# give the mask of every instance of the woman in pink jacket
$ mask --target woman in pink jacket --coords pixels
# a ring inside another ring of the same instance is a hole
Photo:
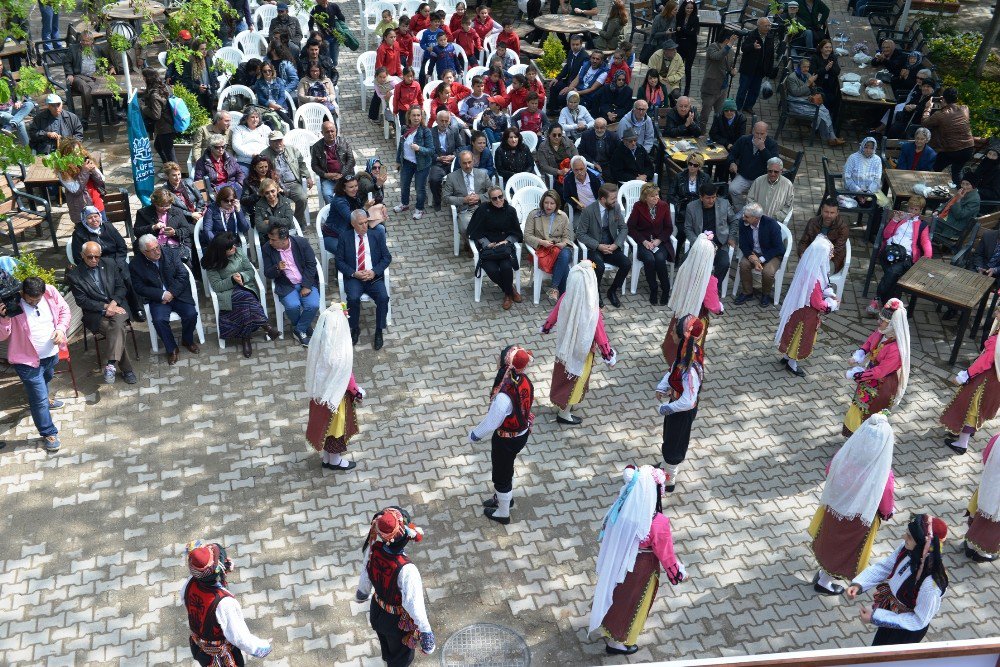
[[[997,345],[997,338],[1000,331],[1000,309],[998,309],[988,338],[980,355],[967,370],[959,373],[953,381],[960,389],[945,410],[940,420],[947,430],[944,443],[957,454],[965,454],[970,438],[983,424],[996,416],[1000,407],[1000,349]]]
[[[69,306],[57,290],[37,277],[24,279],[20,299],[15,303],[0,303],[0,340],[9,340],[7,357],[25,388],[33,421],[43,439],[43,447],[50,452],[57,452],[60,446],[57,428],[50,417],[50,410],[61,407],[64,402],[49,398],[48,383],[52,380],[61,349],[65,349],[71,318]]]
[[[876,289],[876,296],[867,307],[867,313],[871,316],[878,316],[882,306],[895,296],[897,282],[908,269],[922,257],[933,257],[930,235],[930,224],[920,219],[927,201],[923,197],[915,196],[908,199],[906,212],[895,211],[884,229],[878,254],[878,261],[883,269],[883,276]]]

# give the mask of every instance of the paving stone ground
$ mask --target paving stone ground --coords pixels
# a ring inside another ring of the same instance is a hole
[[[620,362],[596,371],[576,429],[558,427],[547,399],[555,339],[536,333],[551,304],[523,303],[504,313],[497,288],[487,281],[480,304],[473,301],[471,260],[452,257],[450,218],[432,211],[421,221],[398,217],[389,222],[394,320],[382,352],[371,351],[372,307],[365,305],[355,375],[368,393],[351,453],[360,465],[348,474],[325,473],[305,441],[304,350],[289,340],[258,344],[255,358],[245,361],[234,346],[219,350],[210,305],[201,303],[209,338],[199,357],[183,352],[176,367],[150,356],[145,326],[139,327],[139,385],[103,385],[93,356],[76,339],[72,348],[81,394],[74,399],[65,374],[54,383],[67,406],[56,414],[64,447],[55,457],[41,451],[17,378],[0,368],[0,436],[9,442],[0,454],[0,662],[10,665],[190,665],[185,617],[177,596],[186,578],[182,544],[197,537],[224,542],[238,567],[230,581],[256,634],[275,639],[270,665],[380,665],[377,641],[368,626],[367,607],[352,600],[370,514],[390,502],[409,506],[427,538],[409,551],[422,572],[438,645],[467,624],[493,621],[524,636],[536,665],[613,663],[600,642],[586,639],[600,519],[617,492],[623,465],[658,462],[661,421],[654,411],[653,388],[666,368],[657,349],[671,315],[647,304],[645,284],[604,316]],[[873,634],[857,620],[857,604],[815,596],[809,584],[815,568],[805,532],[821,493],[824,466],[843,441],[839,426],[852,388],[842,375],[853,351],[874,325],[860,314],[868,249],[858,235],[844,309],[827,319],[804,380],[780,372],[772,342],[778,310],[727,304],[709,333],[707,375],[691,448],[677,491],[663,503],[673,525],[675,545],[692,578],[676,587],[662,586],[633,662],[864,645]],[[955,458],[942,445],[936,419],[952,395],[946,358],[953,333],[925,303],[914,317],[913,366],[907,399],[895,417],[897,512],[875,541],[876,558],[895,548],[910,513],[929,511],[944,517],[953,533],[944,550],[952,584],[928,636],[933,641],[998,635],[996,566],[971,564],[961,553],[965,505],[979,481],[981,448],[998,427],[994,421],[973,442],[973,455]],[[536,428],[517,465],[514,522],[505,528],[482,519],[479,501],[489,493],[489,445],[466,443],[467,430],[484,414],[498,350],[515,341],[535,351]],[[343,133],[363,156],[393,161],[393,148],[360,112],[352,77],[355,54],[342,53]],[[842,162],[844,149],[811,148],[797,180],[795,235],[815,209],[822,187],[820,155]],[[109,135],[108,182],[129,185],[130,170],[113,133]],[[43,239],[29,242],[51,264],[60,255]],[[968,364],[977,349],[967,340],[959,364]],[[68,240],[70,226],[64,215],[59,238]],[[530,269],[524,269],[524,292],[530,294]],[[388,203],[399,198],[394,176]],[[798,146],[794,129],[782,142]]]

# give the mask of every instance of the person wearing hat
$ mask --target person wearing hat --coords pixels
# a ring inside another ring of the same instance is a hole
[[[639,180],[652,183],[654,174],[654,166],[649,154],[644,147],[638,143],[638,136],[634,129],[629,128],[621,135],[621,142],[616,144],[610,159],[611,172],[608,176],[608,180],[621,184],[631,180]]]
[[[405,552],[405,547],[411,539],[419,543],[423,538],[423,530],[413,524],[410,514],[400,506],[390,506],[376,513],[362,547],[364,556],[355,599],[361,603],[371,598],[369,621],[379,640],[382,660],[390,667],[404,667],[412,664],[417,646],[426,655],[432,654],[437,646],[427,615],[422,580],[418,569]]]
[[[960,388],[948,405],[940,419],[941,424],[946,427],[945,445],[958,454],[966,453],[970,439],[985,422],[995,418],[1000,408],[1000,347],[996,344],[1000,330],[1000,309],[996,309],[989,336],[985,341],[982,352],[966,371],[959,372],[952,382]]]
[[[48,94],[45,99],[46,108],[35,115],[29,133],[31,147],[38,155],[46,155],[55,151],[58,145],[59,138],[72,136],[82,142],[84,137],[84,131],[80,119],[73,113],[63,108],[63,100],[57,94]]]
[[[726,98],[721,105],[721,112],[714,117],[709,134],[709,140],[726,148],[727,151],[732,149],[733,145],[746,134],[747,122],[746,117],[738,110],[734,99]],[[703,117],[705,111],[703,108]]]
[[[867,568],[856,577],[846,592],[848,599],[853,601],[859,593],[876,587],[872,608],[861,605],[859,616],[863,623],[875,625],[877,629],[872,646],[918,643],[926,635],[930,622],[940,609],[941,599],[948,588],[949,580],[942,558],[942,545],[948,534],[948,528],[943,520],[928,514],[913,515],[907,526],[904,541],[892,554]]]
[[[706,334],[705,323],[696,315],[686,315],[672,322],[668,335],[676,351],[670,367],[656,387],[657,412],[664,417],[662,446],[663,468],[666,478],[664,482],[665,491],[674,492],[680,466],[686,458],[690,443],[692,426],[698,412],[700,391],[704,377],[704,350],[701,344]]]
[[[510,510],[513,503],[513,488],[514,464],[518,454],[526,445],[535,417],[531,410],[534,398],[533,384],[524,371],[533,358],[531,352],[517,345],[509,345],[502,350],[499,357],[498,368],[490,396],[491,401],[488,414],[469,434],[469,442],[476,443],[482,441],[492,431],[491,449],[492,479],[495,491],[492,497],[483,503],[485,516],[490,520],[506,525],[510,523]]]
[[[288,46],[293,49],[293,53],[298,53],[301,47],[303,36],[301,26],[297,18],[290,15],[288,3],[280,2],[276,5],[277,15],[272,19],[268,31],[268,43],[274,41],[275,34],[279,31],[284,31],[288,37]]]
[[[736,75],[735,63],[736,49],[740,35],[721,28],[717,34],[714,41],[708,45],[706,52],[706,62],[700,92],[702,107],[699,125],[707,129],[713,114],[717,116],[722,112],[727,92],[730,82]],[[735,101],[732,108],[735,112]]]
[[[660,72],[660,76],[672,101],[681,96],[681,87],[684,81],[686,69],[683,59],[679,57],[677,52],[678,44],[672,39],[667,39],[664,43],[663,48],[653,53],[649,61],[649,67]]]
[[[101,258],[115,264],[122,275],[125,285],[128,304],[133,322],[142,322],[146,320],[142,304],[132,287],[127,260],[129,250],[125,240],[113,224],[106,223],[96,207],[90,206],[84,208],[81,221],[75,226],[70,243],[74,263],[79,266],[83,260],[83,245],[88,242],[96,242],[101,250]]]
[[[227,149],[225,136],[216,134],[209,139],[209,149],[195,162],[194,180],[201,180],[207,177],[217,194],[223,187],[230,186],[235,190],[238,199],[242,194],[243,182],[246,176],[235,158]]]
[[[190,632],[189,642],[193,658],[203,667],[212,665],[232,667],[245,665],[243,653],[260,658],[266,657],[272,650],[272,641],[262,639],[251,633],[246,623],[241,605],[227,588],[227,574],[233,571],[233,564],[222,545],[195,540],[186,545],[187,564],[191,577],[183,589],[182,598],[187,613]]]
[[[308,193],[301,183],[305,179],[307,189],[312,189],[315,184],[312,173],[308,168],[304,158],[296,148],[285,144],[284,135],[281,131],[275,130],[268,135],[269,147],[260,154],[269,159],[274,166],[279,179],[279,183],[285,195],[294,202],[296,219],[304,230],[307,226]]]

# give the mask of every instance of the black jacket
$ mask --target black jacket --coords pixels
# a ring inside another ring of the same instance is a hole
[[[762,39],[759,30],[755,30],[743,38],[741,49],[742,56],[738,70],[740,74],[744,74],[755,77],[766,77],[773,76],[775,48],[774,31],[768,32],[767,37]],[[761,48],[754,48],[759,44]]]
[[[577,75],[583,64],[589,61],[589,54],[584,48],[579,53],[574,56],[572,50],[568,51],[566,57],[566,61],[563,67],[558,74],[557,78],[568,82],[573,80]]]
[[[289,238],[295,263],[302,277],[301,287],[317,290],[319,281],[315,254],[307,240],[301,237],[292,235]],[[272,247],[269,242],[262,246],[264,276],[275,282],[275,291],[280,298],[291,292],[294,287],[285,275],[284,271],[278,268],[281,258],[279,251]]]
[[[631,111],[633,106],[632,87],[626,85],[616,90],[610,85],[605,85],[594,94],[595,99],[589,108],[597,107],[597,112],[594,116],[602,116],[609,119],[610,122],[616,122]],[[617,114],[615,121],[610,121],[608,112],[613,112]]]
[[[684,123],[686,119],[682,119],[676,109],[672,108],[667,111],[665,121],[665,128],[663,131],[664,136],[673,137],[698,137],[702,135],[703,131],[698,121],[697,111],[693,107],[689,110],[689,114],[693,119],[692,125],[688,126]]]
[[[81,309],[84,326],[90,331],[98,331],[105,307],[113,299],[117,305],[127,309],[126,300],[126,290],[124,278],[115,261],[102,257],[97,268],[101,276],[105,297],[101,296],[90,275],[90,270],[85,264],[80,264],[66,273],[66,280],[70,287],[77,304]]]
[[[67,66],[71,75],[79,75],[82,71],[83,48],[81,44],[77,42],[69,45],[69,52],[67,60]],[[93,44],[92,51],[95,59],[99,59],[103,58],[107,60],[111,68],[117,70],[116,61],[120,62],[120,57],[116,58],[111,55],[107,43]],[[97,76],[96,71],[93,76]]]
[[[607,180],[620,183],[635,179],[638,174],[645,174],[647,182],[653,182],[654,166],[647,152],[642,146],[637,144],[634,155],[623,143],[618,143],[613,152],[611,161],[612,171]]]
[[[64,108],[57,117],[52,115],[47,107],[35,115],[29,131],[30,146],[40,155],[46,155],[55,151],[57,144],[56,140],[49,138],[45,133],[52,132],[64,137],[72,136],[83,142],[83,128],[80,119],[74,114]]]
[[[177,300],[194,305],[195,301],[191,291],[188,271],[181,261],[179,252],[166,246],[162,251],[159,267],[137,251],[129,265],[129,269],[133,290],[144,303],[161,303],[164,286]]]
[[[690,193],[688,186],[688,170],[685,166],[683,171],[673,176],[670,181],[665,197],[675,207],[675,225],[678,229],[682,229],[683,217],[688,203],[698,198],[698,190],[706,183],[710,182],[710,178],[704,169],[699,170],[696,182],[696,193]]]
[[[578,184],[572,171],[564,177],[563,188],[563,195],[564,201],[568,203],[578,214],[583,208],[577,205],[578,197]],[[599,197],[599,190],[604,181],[596,171],[588,168],[588,172],[590,179],[591,192],[595,202]]]
[[[88,231],[84,222],[80,222],[75,226],[71,240],[71,247],[73,259],[77,265],[81,264],[82,258],[82,245],[87,242],[96,242],[101,246],[102,258],[114,261],[122,271],[126,271],[126,258],[128,254],[128,247],[123,237],[114,226],[109,223],[102,223],[99,234],[94,234]]]
[[[505,181],[511,177],[515,173],[532,171],[534,167],[534,160],[531,153],[524,143],[519,143],[516,149],[512,150],[503,143],[497,149],[495,155],[495,166],[498,173]]]
[[[200,76],[196,79],[193,74],[191,61],[183,63],[178,76],[178,82],[191,93],[196,95],[200,94],[200,86],[202,83]],[[219,83],[215,71],[214,61],[210,56],[206,56],[205,65],[208,75],[208,93],[215,96],[219,91]]]
[[[778,156],[778,145],[772,137],[768,136],[766,140],[764,149],[754,154],[753,138],[752,134],[742,136],[734,145],[729,155],[729,162],[738,164],[738,174],[752,183],[756,178],[765,174],[767,161],[772,158]]]
[[[727,148],[735,144],[738,139],[745,134],[747,125],[746,118],[741,112],[737,112],[732,124],[727,123],[726,119],[721,113],[715,116],[709,134],[709,138],[716,143],[721,145]]]
[[[180,207],[172,205],[168,212],[167,225],[176,230],[176,238],[180,244],[192,248],[194,227]],[[146,234],[158,235],[153,230],[153,226],[158,224],[157,213],[154,205],[142,207],[137,213],[133,232],[136,239]],[[135,253],[140,254],[137,247]]]
[[[595,130],[592,128],[585,131],[581,136],[580,143],[578,147],[579,153],[592,163],[599,164],[603,173],[607,174],[609,170],[610,158],[614,151],[615,147],[620,141],[615,133],[611,131],[606,131],[604,138],[608,145],[606,151],[607,156],[605,160],[599,163],[597,160],[597,136]]]

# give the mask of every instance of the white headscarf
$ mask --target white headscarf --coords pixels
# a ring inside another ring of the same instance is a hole
[[[307,358],[305,388],[310,399],[324,405],[334,412],[338,409],[349,383],[353,366],[353,346],[351,341],[348,320],[341,303],[336,302],[320,314],[308,348]]]
[[[994,435],[991,441],[993,448],[984,468],[979,486],[977,511],[989,520],[996,522],[1000,521],[1000,451],[997,444],[1000,440],[1000,436]]]
[[[835,455],[832,461],[820,502],[835,516],[843,520],[860,519],[865,526],[870,526],[883,496],[891,468],[894,443],[892,428],[885,414],[877,413],[868,418]]]
[[[797,310],[810,304],[812,293],[817,281],[824,290],[829,284],[830,257],[833,247],[829,239],[823,234],[819,234],[801,257],[789,288],[784,299],[780,313],[780,322],[774,340],[774,345],[779,346],[784,329],[792,314]]]
[[[716,251],[710,237],[703,233],[693,243],[687,256],[679,267],[668,304],[674,315],[678,320],[687,315],[699,316],[704,301],[706,292],[712,273]]]
[[[906,309],[900,301],[890,320],[887,330],[895,338],[901,361],[901,373],[897,392],[893,407],[897,407],[901,402],[907,388],[910,369],[911,354],[910,349],[910,335]]]
[[[607,512],[599,539],[601,544],[597,562],[597,584],[593,601],[588,634],[600,627],[608,610],[611,606],[615,587],[624,580],[628,572],[633,570],[640,542],[649,535],[656,504],[656,495],[659,491],[651,466],[645,465],[638,469],[628,467],[624,472],[624,484],[615,503]]]
[[[568,274],[566,289],[559,306],[556,351],[556,360],[561,362],[569,374],[578,377],[583,374],[585,363],[593,345],[600,312],[598,288],[593,262],[583,261],[575,265]]]

